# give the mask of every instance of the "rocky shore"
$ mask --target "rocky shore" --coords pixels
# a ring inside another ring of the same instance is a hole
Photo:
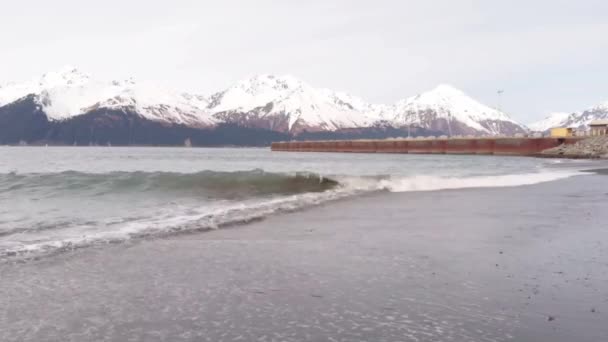
[[[598,137],[592,137],[580,141],[574,144],[563,144],[557,147],[545,150],[542,152],[542,156],[551,157],[581,158],[608,159],[608,136],[600,136]]]

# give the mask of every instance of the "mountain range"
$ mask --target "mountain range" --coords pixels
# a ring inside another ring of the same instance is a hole
[[[48,73],[28,82],[0,85],[0,144],[11,144],[150,145],[266,145],[275,140],[308,139],[379,138],[424,135],[510,135],[527,132],[528,128],[510,118],[507,114],[479,103],[461,91],[449,85],[440,85],[430,91],[404,99],[392,105],[373,104],[346,93],[316,88],[292,76],[259,75],[238,82],[232,86],[209,96],[195,93],[180,92],[150,83],[127,80],[106,82],[95,79],[73,67],[66,67],[58,71]]]
[[[546,132],[555,127],[570,127],[581,130],[588,130],[590,122],[597,120],[604,120],[608,119],[608,102],[606,102],[601,104],[593,106],[584,110],[572,113],[559,112],[557,113],[552,113],[542,120],[528,125],[531,130],[541,132]]]

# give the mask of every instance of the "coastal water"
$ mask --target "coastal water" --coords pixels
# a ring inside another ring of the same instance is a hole
[[[232,149],[60,147],[0,147],[0,258],[43,254],[86,246],[153,236],[163,236],[186,231],[199,231],[248,222],[286,211],[294,211],[325,202],[375,191],[405,192],[476,187],[514,186],[544,182],[572,176],[581,168],[580,162],[548,160],[518,157],[407,155],[382,154],[274,153],[266,149]]]
[[[606,163],[510,157],[355,154],[277,153],[262,149],[64,148],[0,147],[0,308],[0,341],[475,341],[600,342],[608,335],[608,247],[606,173],[579,170],[606,168]]]

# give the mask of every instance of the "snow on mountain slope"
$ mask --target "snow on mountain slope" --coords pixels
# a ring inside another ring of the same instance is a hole
[[[510,118],[507,114],[484,105],[474,100],[463,92],[449,85],[442,84],[432,90],[398,102],[394,107],[395,115],[393,121],[396,126],[415,125],[427,128],[452,131],[453,134],[489,134],[494,135],[524,132],[525,128]]]
[[[592,121],[608,119],[608,102],[605,102],[582,111],[571,113],[553,113],[542,120],[528,125],[529,128],[535,131],[544,132],[554,127],[572,127],[581,130],[585,130],[589,129],[589,125]]]
[[[216,94],[211,97],[210,109],[224,120],[242,122],[243,118],[251,121],[278,120],[286,125],[285,129],[289,131],[308,130],[334,130],[342,128],[352,128],[370,126],[376,120],[371,114],[372,106],[360,99],[347,94],[324,89],[316,89],[305,83],[291,76],[258,75],[252,78],[241,81],[224,91]]]
[[[431,91],[400,101],[394,105],[372,104],[346,93],[314,88],[292,76],[261,75],[240,81],[227,89],[207,98],[203,96],[177,92],[157,85],[135,82],[131,80],[106,82],[94,79],[72,67],[67,67],[55,72],[48,73],[32,81],[0,87],[0,106],[13,102],[29,94],[35,95],[36,100],[49,120],[62,121],[100,108],[128,111],[149,120],[182,124],[194,127],[206,127],[228,122],[251,128],[267,129],[279,132],[297,134],[306,131],[334,131],[342,129],[360,129],[374,127],[392,127],[399,129],[409,125],[454,135],[463,134],[488,135],[521,133],[525,131],[525,127],[521,126],[504,113],[481,104],[457,89],[448,85],[441,85]]]
[[[101,108],[125,110],[129,110],[149,120],[182,124],[194,126],[208,126],[215,122],[205,108],[208,104],[207,100],[201,96],[174,92],[154,84],[138,83],[129,80],[120,82],[116,81],[110,83],[98,82],[91,82],[87,84],[75,87],[58,87],[43,91],[39,97],[40,101],[47,116],[54,120],[63,120],[92,110]]]
[[[39,79],[19,84],[11,85],[0,88],[0,105],[12,102],[29,94],[34,94],[49,120],[64,120],[79,115],[84,114],[93,109],[105,108],[112,109],[130,110],[147,119],[158,121],[185,124],[193,126],[206,126],[216,123],[206,109],[208,102],[204,96],[176,92],[153,84],[137,83],[131,80],[106,82],[92,79],[87,75],[72,67],[65,67],[58,71],[45,74]]]
[[[288,75],[281,77],[276,77],[272,75],[259,75],[248,79],[239,81],[237,83],[225,90],[212,95],[209,107],[215,112],[232,111],[241,111],[245,112],[253,110],[255,108],[264,106],[270,102],[285,97],[295,89],[301,86],[301,82],[293,77]]]
[[[592,121],[599,120],[603,120],[608,119],[608,102],[606,102],[589,108],[580,112],[574,113],[568,117],[566,121],[563,124],[568,127],[572,127],[585,130],[589,129],[589,125]]]
[[[556,112],[548,115],[544,119],[527,125],[530,130],[538,132],[544,132],[552,128],[556,127],[560,127],[564,126],[568,119],[573,113],[560,112]]]
[[[5,85],[0,85],[0,106],[13,102],[25,96],[32,94],[40,94],[43,90],[66,86],[77,86],[85,84],[89,82],[89,76],[79,72],[75,67],[67,66],[55,72],[49,72],[36,79],[21,83],[12,83]]]

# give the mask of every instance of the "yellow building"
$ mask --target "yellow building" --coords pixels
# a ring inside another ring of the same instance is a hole
[[[557,128],[552,128],[550,133],[552,137],[556,137],[561,138],[566,137],[570,137],[574,135],[574,131],[573,128],[559,127],[555,127]]]

